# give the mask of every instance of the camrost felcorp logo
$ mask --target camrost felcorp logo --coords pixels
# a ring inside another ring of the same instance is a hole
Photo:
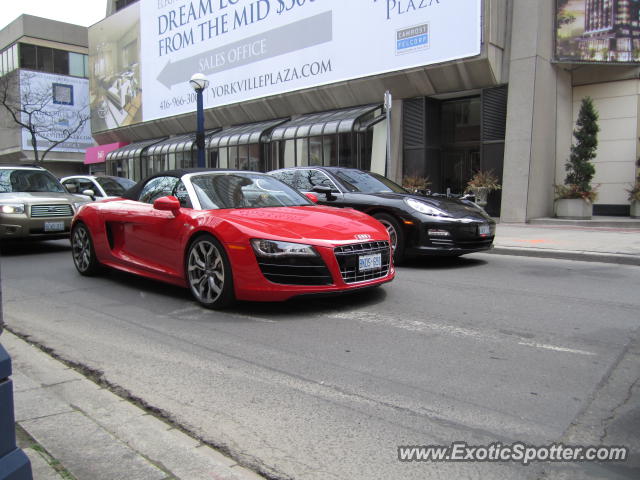
[[[403,54],[429,48],[430,44],[429,27],[429,23],[415,26],[396,31],[396,54]]]

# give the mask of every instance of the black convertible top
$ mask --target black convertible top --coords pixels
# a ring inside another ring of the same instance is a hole
[[[157,177],[173,177],[180,178],[187,174],[205,172],[213,172],[218,171],[222,172],[227,171],[240,171],[238,170],[211,168],[182,168],[180,169],[176,169],[159,172],[151,175],[140,181],[122,194],[122,198],[133,200],[137,200],[145,184],[150,180]],[[253,173],[261,173],[259,172],[250,172]]]

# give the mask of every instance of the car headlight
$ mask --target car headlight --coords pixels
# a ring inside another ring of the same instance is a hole
[[[263,239],[252,239],[251,242],[253,249],[257,256],[262,257],[281,257],[285,256],[294,257],[311,257],[319,255],[311,245]]]
[[[407,205],[411,208],[421,213],[432,216],[445,217],[452,217],[448,213],[444,211],[429,205],[423,202],[416,199],[410,198],[405,198],[404,200]]]
[[[5,214],[24,214],[25,212],[25,206],[24,204],[16,203],[4,203],[0,205],[0,211]]]

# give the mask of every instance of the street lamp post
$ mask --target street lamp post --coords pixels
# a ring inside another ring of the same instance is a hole
[[[196,73],[191,78],[189,83],[196,93],[197,109],[197,127],[196,131],[197,159],[197,164],[198,168],[205,168],[205,156],[204,133],[204,122],[203,99],[203,92],[208,86],[209,82],[202,73]]]

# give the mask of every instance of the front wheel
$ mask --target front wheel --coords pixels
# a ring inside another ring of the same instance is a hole
[[[84,223],[78,222],[73,228],[71,235],[72,254],[75,266],[80,274],[86,276],[91,276],[97,274],[100,268],[100,264],[97,259],[89,230]]]
[[[186,263],[188,284],[192,294],[198,302],[207,308],[218,309],[226,307],[235,302],[231,267],[225,251],[221,244],[212,235],[202,235],[195,240],[189,248]]]
[[[404,233],[395,217],[385,213],[376,213],[374,216],[385,228],[389,234],[391,243],[391,247],[393,254],[394,263],[398,264],[402,261],[404,254]]]

